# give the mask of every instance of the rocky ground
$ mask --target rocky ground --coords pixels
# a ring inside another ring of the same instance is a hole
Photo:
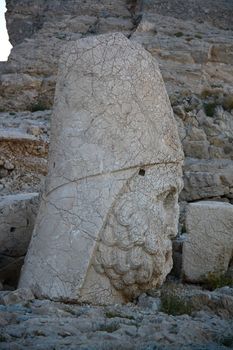
[[[22,292],[17,291],[2,295],[0,309],[0,349],[8,350],[39,349],[81,349],[86,350],[109,349],[138,349],[142,350],[169,349],[187,349],[207,350],[228,349],[233,347],[232,331],[233,327],[233,292],[232,288],[227,287],[211,292],[204,291],[199,288],[192,288],[171,283],[153,296],[142,295],[136,302],[124,305],[99,306],[64,304],[47,300],[35,300],[27,290]]]

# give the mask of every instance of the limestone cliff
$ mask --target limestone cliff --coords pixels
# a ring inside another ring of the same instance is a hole
[[[122,32],[134,40],[138,41],[159,60],[169,92],[191,89],[192,92],[200,93],[205,86],[221,85],[225,88],[229,89],[232,79],[232,27],[233,3],[228,0],[209,0],[204,2],[190,0],[186,1],[134,0],[122,0],[115,2],[108,0],[94,1],[66,0],[40,0],[36,2],[28,0],[7,0],[7,10],[6,17],[10,40],[14,47],[7,64],[2,68],[0,105],[2,109],[18,111],[33,108],[36,104],[49,108],[53,105],[54,86],[56,81],[57,63],[64,43],[90,35],[112,32]]]

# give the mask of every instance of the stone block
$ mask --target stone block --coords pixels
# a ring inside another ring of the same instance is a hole
[[[183,141],[183,145],[185,156],[188,157],[202,159],[208,159],[209,157],[209,142],[207,141]]]
[[[37,214],[39,201],[38,200],[38,193],[23,193],[19,194],[4,196],[0,197],[0,254],[12,257],[19,257],[25,255],[29,244],[34,226],[35,219]]]
[[[183,273],[186,280],[193,282],[202,282],[212,274],[220,275],[225,273],[232,257],[233,245],[233,205],[228,203],[209,201],[202,201],[189,204],[187,210],[186,224],[187,234],[183,246]]]
[[[225,159],[199,160],[197,159],[186,159],[184,166],[184,188],[180,196],[180,200],[187,201],[191,201],[211,198],[216,197],[226,197],[231,198],[233,178],[233,162],[229,160]]]

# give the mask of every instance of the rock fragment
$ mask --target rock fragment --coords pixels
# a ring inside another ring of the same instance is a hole
[[[20,271],[31,237],[34,226],[35,219],[37,214],[39,201],[38,200],[38,193],[18,193],[20,194],[1,196],[0,199],[0,280],[4,285],[6,284],[16,288],[17,285]]]
[[[38,193],[22,193],[13,195],[3,196],[0,199],[0,253],[5,255],[15,257],[19,257],[25,255],[29,244],[34,225],[35,218],[37,213],[38,205]]]
[[[30,289],[25,288],[21,288],[16,290],[8,292],[2,292],[2,294],[0,297],[0,303],[4,305],[9,305],[16,304],[24,302],[33,300],[34,298],[34,296]]]

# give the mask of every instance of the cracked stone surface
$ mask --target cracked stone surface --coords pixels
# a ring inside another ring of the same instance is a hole
[[[110,34],[79,40],[74,44],[68,45],[61,60],[59,77],[56,90],[54,116],[52,120],[49,170],[45,190],[32,240],[23,270],[20,282],[20,287],[30,287],[36,295],[58,300],[76,300],[101,304],[126,301],[153,287],[160,287],[172,266],[172,248],[170,239],[176,235],[178,219],[178,195],[182,187],[181,166],[183,155],[174,119],[161,75],[156,61],[139,45],[131,42],[121,34]]]
[[[140,303],[123,305],[99,306],[68,304],[46,300],[31,300],[30,293],[27,300],[21,300],[14,304],[0,305],[0,350],[33,349],[50,350],[55,349],[109,350],[126,349],[131,350],[135,349],[143,350],[147,349],[170,350],[222,350],[232,348],[232,319],[228,314],[230,300],[232,306],[232,289],[223,289],[212,292],[185,289],[183,285],[180,293],[184,302],[193,304],[194,308],[191,314],[183,314],[176,316],[162,312],[156,311],[151,307],[146,307],[146,301],[150,304],[156,303],[158,299],[144,295],[144,306]],[[12,293],[9,294],[12,302]]]
[[[210,201],[199,201],[201,202],[192,203],[188,205],[186,220],[187,238],[184,242],[183,249],[183,271],[186,279],[192,282],[201,282],[208,278],[209,274],[222,274],[226,272],[232,258],[233,246],[233,238],[232,234],[233,220],[233,205],[226,203]]]
[[[24,257],[27,251],[30,242],[35,220],[38,210],[38,206],[39,202],[38,193],[22,193],[13,195],[3,196],[0,197],[0,281],[5,289],[6,285],[13,287],[16,287]]]
[[[0,197],[0,228],[1,232],[0,241],[0,253],[9,256],[18,257],[26,254],[27,249],[30,239],[33,228],[37,210],[38,193],[27,193],[23,194],[19,194]]]
[[[122,32],[133,41],[140,43],[158,61],[174,111],[186,158],[184,170],[184,188],[180,198],[188,202],[205,198],[211,199],[219,197],[232,202],[233,194],[232,183],[233,135],[232,112],[225,106],[224,99],[232,97],[232,44],[233,40],[232,23],[232,0],[206,0],[204,7],[201,0],[196,0],[150,1],[121,0],[114,2],[108,0],[94,1],[63,1],[52,0],[48,3],[42,0],[35,2],[28,0],[7,0],[7,25],[11,43],[14,44],[8,62],[0,62],[0,100],[1,110],[11,112],[0,114],[0,129],[8,127],[10,121],[14,119],[25,121],[24,110],[52,108],[56,80],[58,59],[64,44],[88,36],[113,32]],[[4,195],[25,191],[32,192],[40,190],[39,180],[47,173],[47,158],[48,136],[45,132],[50,122],[50,112],[46,113],[46,125],[39,125],[35,118],[38,112],[28,113],[26,122],[33,122],[27,131],[26,137],[17,131],[6,141],[6,131],[0,130],[0,146],[15,166],[14,170],[0,169],[0,193]],[[210,104],[216,106],[213,117],[206,115],[206,107]],[[14,129],[22,128],[17,121]],[[36,136],[39,126],[41,134]],[[10,114],[15,113],[15,117]]]

